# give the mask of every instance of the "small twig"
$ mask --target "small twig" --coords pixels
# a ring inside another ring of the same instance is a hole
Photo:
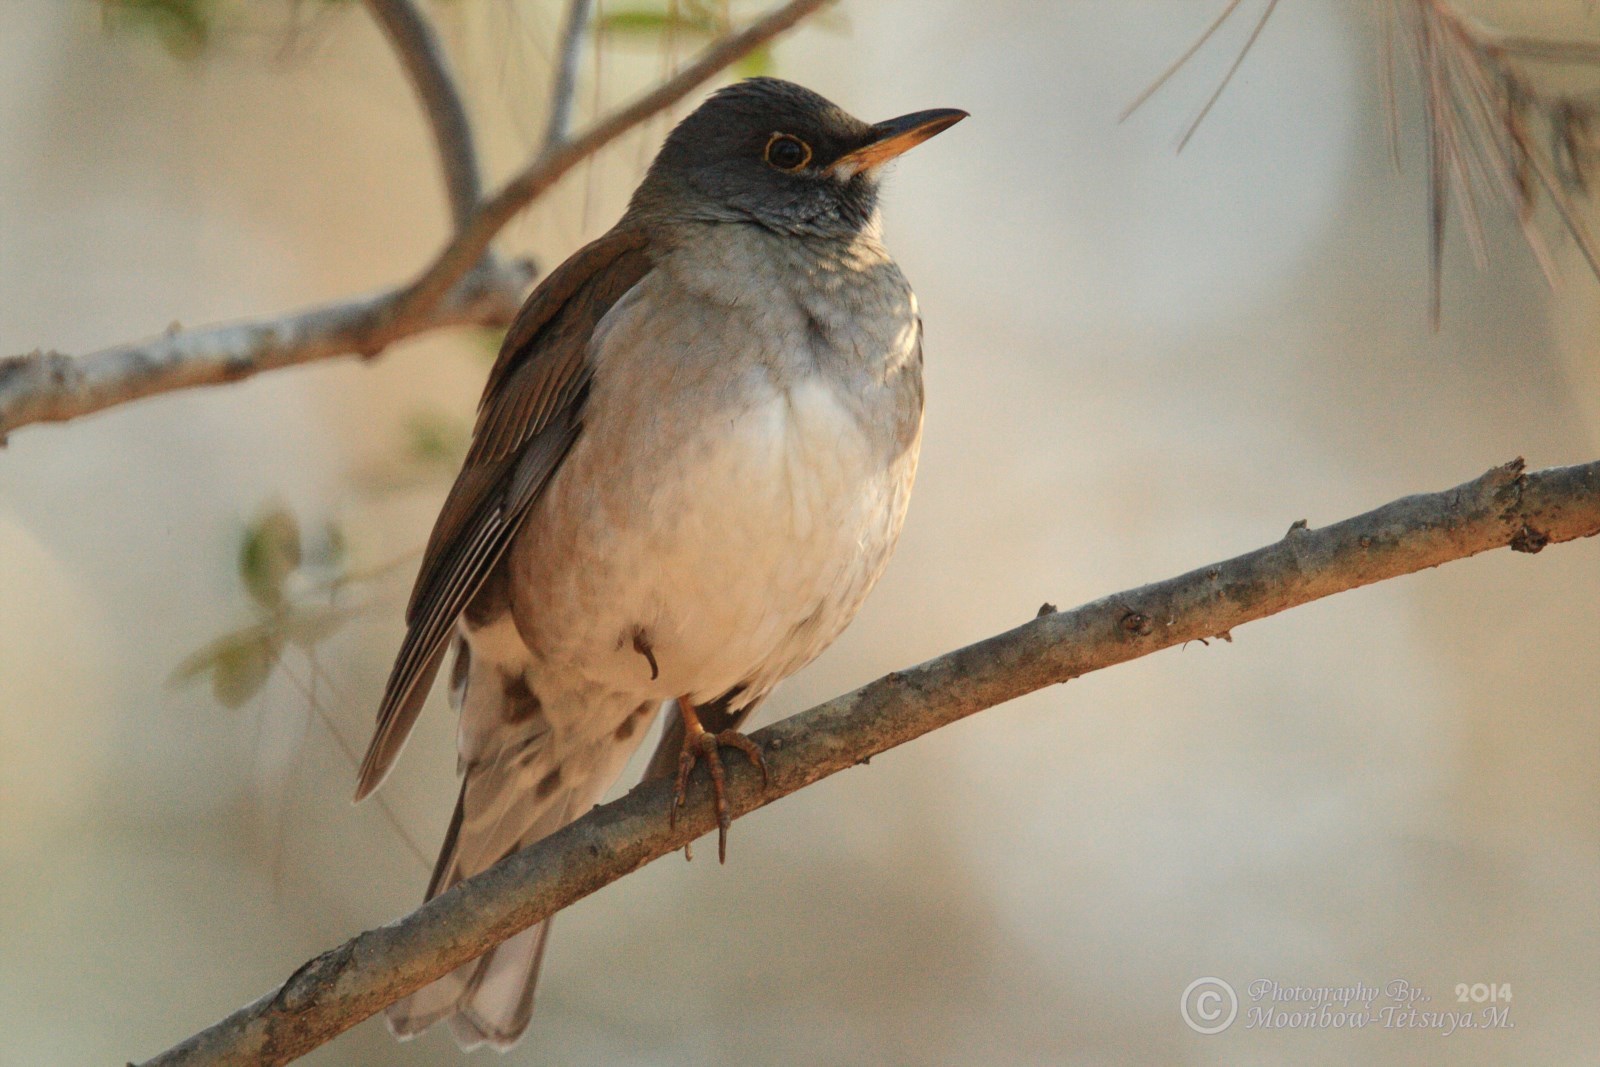
[[[471,124],[437,31],[411,0],[365,0],[372,15],[387,34],[404,67],[432,128],[447,190],[455,229],[463,228],[482,195],[482,178]]]
[[[556,58],[555,71],[550,95],[549,116],[542,151],[548,151],[569,137],[576,96],[577,76],[584,36],[592,15],[593,0],[570,0]]]
[[[532,272],[528,264],[501,265],[485,256],[494,237],[519,212],[582,161],[633,128],[680,101],[733,63],[799,23],[831,0],[790,0],[747,27],[714,43],[674,77],[575,136],[544,147],[522,172],[479,206],[434,261],[412,284],[384,293],[284,315],[189,331],[174,331],[151,342],[122,345],[78,358],[42,351],[0,359],[0,445],[8,432],[36,422],[63,421],[137,399],[179,389],[236,381],[264,371],[350,354],[375,355],[395,341],[447,325],[505,326],[514,315]]]
[[[1531,217],[1542,191],[1594,275],[1600,279],[1600,248],[1563,183],[1585,190],[1585,162],[1563,172],[1559,155],[1543,153],[1528,131],[1524,113],[1532,109],[1546,116],[1569,145],[1581,139],[1573,130],[1588,109],[1573,106],[1570,98],[1541,95],[1514,61],[1519,59],[1600,68],[1600,41],[1567,41],[1502,34],[1457,11],[1451,0],[1378,0],[1382,23],[1383,85],[1391,153],[1398,163],[1398,127],[1393,68],[1397,26],[1403,29],[1421,83],[1427,157],[1429,319],[1436,330],[1440,324],[1443,254],[1451,197],[1459,213],[1476,262],[1487,264],[1488,252],[1478,197],[1479,183],[1500,193],[1515,214],[1528,245],[1548,279],[1556,280],[1552,259]],[[1277,6],[1277,0],[1266,0],[1249,37],[1178,142],[1180,152],[1231,81]],[[1240,6],[1240,0],[1227,0],[1220,13],[1190,47],[1131,103],[1122,115],[1125,119],[1196,55]]]
[[[522,209],[566,175],[573,167],[638,125],[679,102],[706,81],[792,27],[832,0],[790,0],[735,34],[730,34],[709,46],[679,72],[632,103],[593,123],[581,133],[543,148],[523,170],[483,202],[471,220],[414,283],[406,302],[395,313],[403,318],[425,309],[474,265],[498,232]]]
[[[882,679],[753,734],[765,755],[770,784],[740,760],[728,768],[728,802],[733,815],[742,815],[904,742],[1004,701],[1169,647],[1230,633],[1238,626],[1323,597],[1498,548],[1534,553],[1551,544],[1600,534],[1600,462],[1524,474],[1519,459],[1451,490],[1408,497],[1342,522],[1301,531],[1248,554],[1066,611],[1046,613],[1020,627]],[[443,893],[403,919],[362,934],[306,963],[278,988],[145,1065],[283,1064],[315,1048],[391,1003],[548,916],[716,827],[716,814],[701,792],[671,827],[669,813],[673,782],[654,780]]]
[[[1166,84],[1175,73],[1189,62],[1236,10],[1242,0],[1228,0],[1225,7],[1199,37],[1128,105],[1118,117],[1119,123],[1125,121]]]
[[[1442,274],[1443,252],[1448,216],[1448,187],[1446,181],[1446,145],[1445,132],[1449,127],[1450,117],[1444,107],[1443,71],[1437,59],[1436,29],[1425,12],[1417,29],[1420,67],[1424,81],[1426,136],[1428,154],[1429,290],[1429,323],[1437,332],[1442,322]]]
[[[1222,79],[1193,120],[1178,142],[1177,151],[1181,152],[1190,140],[1230,83],[1259,38],[1275,10],[1279,0],[1268,0],[1262,12],[1245,43],[1238,53]]]
[[[291,670],[284,669],[284,674],[307,702],[308,723],[314,719],[332,739],[352,771],[359,769],[362,755],[347,739],[333,721],[327,710],[317,698],[316,685],[320,679],[332,689],[332,680],[317,662],[313,653],[308,653],[308,662],[310,669],[308,680],[303,680]],[[418,862],[424,871],[430,870],[434,861],[424,850],[407,829],[396,812],[382,794],[371,798],[377,801],[377,807],[396,835]],[[304,733],[300,743],[304,746]]]
[[[1383,7],[1389,0],[1373,0],[1374,12],[1381,26],[1382,38],[1382,85],[1385,108],[1385,127],[1392,165],[1398,169],[1401,161],[1400,144],[1400,126],[1395,57],[1396,44],[1394,30],[1394,20]]]

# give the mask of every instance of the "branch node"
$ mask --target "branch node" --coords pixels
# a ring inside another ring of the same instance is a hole
[[[1547,533],[1524,523],[1519,530],[1509,542],[1509,546],[1513,551],[1530,554],[1535,554],[1539,552],[1549,544],[1551,539]]]
[[[1484,475],[1482,480],[1489,486],[1495,488],[1501,488],[1515,483],[1521,480],[1525,469],[1525,461],[1523,457],[1517,456],[1513,460],[1491,469]]]
[[[1130,634],[1138,636],[1150,636],[1154,631],[1154,623],[1150,617],[1137,611],[1129,611],[1121,619],[1119,624],[1124,631]]]
[[[1286,532],[1285,539],[1297,533],[1304,533],[1309,531],[1308,520],[1303,518],[1294,521]]]
[[[1041,605],[1036,614],[1035,618],[1040,618],[1057,613],[1058,609],[1053,603],[1046,602]]]
[[[313,958],[296,970],[280,988],[272,1006],[285,1013],[296,1014],[315,1006],[320,996],[331,987],[337,975],[349,965],[353,952],[353,943],[347,942]]]

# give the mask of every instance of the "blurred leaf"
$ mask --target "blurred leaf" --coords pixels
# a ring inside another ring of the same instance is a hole
[[[256,694],[268,677],[281,652],[282,640],[266,625],[256,624],[214,640],[179,664],[169,679],[169,684],[175,685],[192,682],[209,674],[213,693],[217,701],[228,708],[238,708]]]
[[[228,644],[218,656],[212,675],[212,691],[218,702],[227,708],[236,709],[252,698],[268,678],[279,654],[280,644],[276,639],[265,633],[255,639]]]
[[[324,524],[319,535],[306,546],[304,554],[307,563],[324,570],[332,570],[341,567],[348,556],[348,544],[342,527],[331,521]]]
[[[751,51],[734,65],[734,72],[741,78],[771,75],[775,69],[773,53],[769,43]]]
[[[321,642],[334,635],[355,613],[352,609],[330,607],[294,608],[280,622],[282,636],[288,641],[308,651]]]
[[[476,329],[473,334],[474,338],[477,342],[477,350],[486,361],[492,364],[498,357],[507,333],[506,329],[484,327]]]
[[[182,60],[192,60],[202,53],[211,38],[215,17],[215,0],[101,0],[103,26],[112,33],[142,34],[156,38],[171,55]]]
[[[674,11],[666,9],[638,7],[604,12],[595,22],[596,31],[600,36],[656,38],[671,33],[680,33],[698,36],[714,36],[725,28],[718,19],[703,11],[687,10]]]
[[[239,561],[240,576],[251,597],[265,609],[277,609],[284,601],[284,581],[302,562],[302,551],[298,522],[290,511],[280,505],[267,510],[247,527],[241,547]]]
[[[470,442],[470,429],[465,421],[453,418],[434,410],[422,410],[408,416],[405,424],[407,457],[415,461],[431,465],[457,465],[464,456]]]

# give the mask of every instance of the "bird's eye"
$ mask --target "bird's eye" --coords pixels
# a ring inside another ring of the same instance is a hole
[[[792,172],[804,167],[812,158],[811,148],[804,142],[791,135],[780,133],[774,133],[767,143],[764,156],[766,162],[777,169]]]

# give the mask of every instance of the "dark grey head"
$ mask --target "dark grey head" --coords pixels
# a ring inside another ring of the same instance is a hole
[[[883,164],[966,117],[966,112],[947,109],[920,112],[869,126],[819,95],[798,85],[774,78],[751,78],[716,92],[671,132],[634,197],[630,215],[757,223],[779,232],[844,236],[863,229],[875,213],[879,169]]]

